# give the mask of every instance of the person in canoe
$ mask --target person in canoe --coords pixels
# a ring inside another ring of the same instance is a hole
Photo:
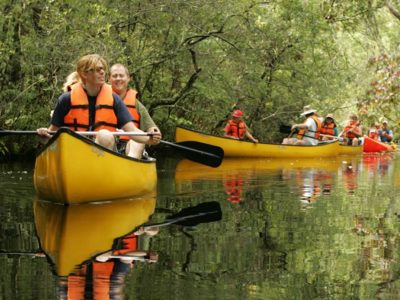
[[[246,137],[254,143],[258,143],[258,139],[254,138],[242,118],[244,113],[240,110],[234,110],[232,114],[232,119],[228,120],[228,122],[224,129],[225,135],[224,133],[224,137],[226,137],[234,139],[242,140]]]
[[[362,130],[357,115],[353,114],[351,114],[342,131],[339,135],[344,137],[344,143],[348,145],[352,145],[355,146],[359,145],[360,141],[360,137],[362,136]]]
[[[128,87],[130,80],[129,70],[123,64],[114,64],[110,69],[110,76],[109,80],[113,90],[117,94],[122,98],[129,111],[134,118],[134,122],[135,126],[144,131],[151,134],[157,133],[161,135],[160,131],[153,120],[150,116],[146,108],[137,98],[137,91]],[[124,151],[126,148],[126,153],[130,156],[137,158],[141,158],[144,152],[145,146],[143,143],[138,143],[128,138],[130,137],[121,136],[118,143],[118,147],[120,151]]]
[[[379,135],[381,142],[388,143],[392,142],[393,138],[393,131],[388,128],[388,122],[387,120],[383,120],[382,123],[382,127],[379,131]]]
[[[380,137],[379,133],[381,125],[377,122],[374,122],[368,130],[368,134],[367,134],[369,138],[374,139],[372,140],[380,141]]]
[[[339,134],[337,126],[334,119],[333,114],[327,114],[322,123],[321,134],[321,140],[324,141],[332,140]]]
[[[300,124],[294,124],[292,127],[292,132],[297,134],[296,138],[292,138],[290,137],[283,140],[282,144],[305,145],[309,145],[311,146],[318,145],[321,131],[322,127],[322,122],[320,118],[317,114],[315,109],[313,109],[309,106],[305,106],[301,115],[301,116],[306,118],[305,122]]]
[[[106,75],[108,68],[107,62],[100,56],[96,54],[90,54],[79,59],[76,66],[76,71],[80,81],[71,86],[71,90],[62,94],[59,98],[51,118],[51,125],[47,128],[41,128],[37,129],[37,133],[41,136],[47,138],[51,137],[49,131],[55,131],[62,127],[68,127],[72,130],[78,131],[86,131],[91,130],[100,131],[96,138],[96,142],[105,147],[112,150],[116,149],[115,137],[110,132],[120,128],[127,132],[132,132],[142,134],[146,134],[133,124],[134,119],[129,112],[127,107],[119,96],[112,92],[112,87],[105,83]],[[161,134],[155,134],[150,136],[129,136],[137,142],[153,145],[160,143]]]
[[[67,76],[63,85],[63,91],[66,92],[71,91],[73,85],[79,82],[79,76],[77,72],[75,71],[73,71]]]

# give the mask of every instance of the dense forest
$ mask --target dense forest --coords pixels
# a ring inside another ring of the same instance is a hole
[[[116,1],[2,0],[0,6],[2,16],[0,23],[0,128],[15,130],[31,130],[49,124],[49,113],[61,93],[64,79],[72,71],[78,58],[89,53],[97,53],[105,57],[110,64],[119,62],[127,65],[134,80],[132,84],[167,139],[172,140],[175,126],[180,125],[211,133],[220,133],[232,110],[238,107],[245,112],[245,120],[255,135],[263,142],[279,142],[282,137],[278,129],[279,125],[302,121],[298,117],[304,105],[314,106],[321,115],[333,113],[341,125],[351,112],[358,114],[366,128],[372,122],[386,118],[395,130],[400,127],[400,113],[398,109],[400,65],[398,42],[400,35],[400,0],[394,0],[258,0],[214,0]],[[15,154],[30,156],[37,148],[38,139],[9,136],[0,139],[0,157]]]

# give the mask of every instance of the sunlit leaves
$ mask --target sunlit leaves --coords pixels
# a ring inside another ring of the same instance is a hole
[[[400,99],[399,92],[400,94],[400,56],[392,56],[385,53],[371,58],[369,62],[372,68],[375,72],[374,80],[370,83],[370,88],[367,92],[364,100],[360,102],[361,112],[368,117],[377,119],[383,116],[392,120],[392,121],[396,121],[400,119],[400,115],[397,111],[399,106],[398,104]]]

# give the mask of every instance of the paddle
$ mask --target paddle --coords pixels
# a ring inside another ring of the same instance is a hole
[[[13,135],[38,135],[37,131],[32,131],[26,130],[28,131],[20,130],[8,130],[0,129],[0,136]],[[124,132],[111,132],[112,135],[119,136],[149,136],[154,135],[151,133],[144,133]],[[94,136],[100,134],[96,131],[74,131],[74,133],[86,136]],[[55,131],[50,131],[47,133],[51,134],[55,134],[57,132]]]
[[[222,162],[224,152],[222,148],[212,145],[199,142],[191,141],[176,143],[161,140],[160,143],[168,146],[177,150],[181,155],[190,160],[212,167],[218,167]],[[36,131],[8,130],[0,129],[0,136],[13,135],[37,135]],[[145,133],[123,132],[110,132],[116,136],[152,136],[152,133]],[[75,131],[76,134],[87,136],[94,136],[99,133],[96,131]],[[49,134],[55,134],[55,131],[50,131]]]
[[[193,226],[197,225],[201,223],[206,223],[218,221],[222,219],[222,213],[220,205],[217,201],[211,201],[209,202],[204,202],[192,207],[185,208],[177,213],[167,217],[167,219],[163,222],[158,223],[144,224],[143,227],[146,228],[160,227],[167,226],[173,224],[185,226]]]
[[[222,162],[224,154],[224,150],[220,147],[204,143],[193,141],[187,141],[175,143],[164,141],[160,141],[160,143],[171,147],[176,149],[181,155],[190,160],[212,167],[218,167]]]
[[[153,259],[142,256],[128,255],[100,255],[96,257],[96,261],[104,262],[111,258],[128,259],[134,261],[150,262],[154,262],[154,260]],[[30,256],[34,258],[38,257],[43,258],[47,256],[42,252],[36,252],[38,253],[32,252],[12,252],[0,251],[0,255],[5,255]]]
[[[192,207],[185,208],[177,213],[167,217],[167,218],[164,222],[147,224],[142,225],[141,228],[157,228],[174,224],[184,226],[195,226],[201,223],[206,223],[213,222],[221,220],[222,216],[221,208],[219,203],[215,201],[209,202],[204,202]],[[138,255],[112,255],[111,250],[102,254],[96,256],[96,260],[101,262],[105,262],[111,258],[128,259],[138,261],[155,262],[150,258]]]
[[[105,262],[109,260],[110,258],[127,259],[133,261],[152,262],[156,262],[155,260],[145,257],[141,256],[129,255],[108,255],[108,253],[104,253],[95,257],[95,260],[101,262]]]
[[[9,252],[2,250],[0,250],[0,255],[13,255],[24,256],[41,257],[45,257],[45,254],[42,252]]]

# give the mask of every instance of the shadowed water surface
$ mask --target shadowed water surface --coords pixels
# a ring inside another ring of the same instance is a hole
[[[399,272],[399,229],[400,205],[396,197],[399,191],[400,179],[398,156],[385,154],[353,157],[340,157],[327,160],[310,160],[226,159],[219,168],[214,169],[185,160],[179,161],[169,159],[158,162],[159,183],[156,199],[142,199],[147,208],[138,216],[138,203],[127,200],[91,208],[60,208],[35,200],[32,180],[33,164],[0,164],[0,201],[2,206],[0,234],[1,262],[1,299],[54,299],[72,297],[72,292],[84,288],[76,297],[93,298],[104,289],[116,299],[193,299],[396,299],[400,293]],[[150,234],[137,233],[138,223],[149,217],[151,222],[159,222],[187,207],[217,200],[222,210],[222,219],[188,227],[173,225],[165,226]],[[119,255],[132,252],[128,242],[132,240],[136,243],[134,249],[136,255],[147,259],[132,262],[116,258],[101,262],[92,259],[96,254],[110,250]],[[99,267],[104,268],[113,261],[111,273],[94,272]],[[47,254],[44,258],[41,254],[44,249]],[[63,240],[64,249],[58,245]]]

